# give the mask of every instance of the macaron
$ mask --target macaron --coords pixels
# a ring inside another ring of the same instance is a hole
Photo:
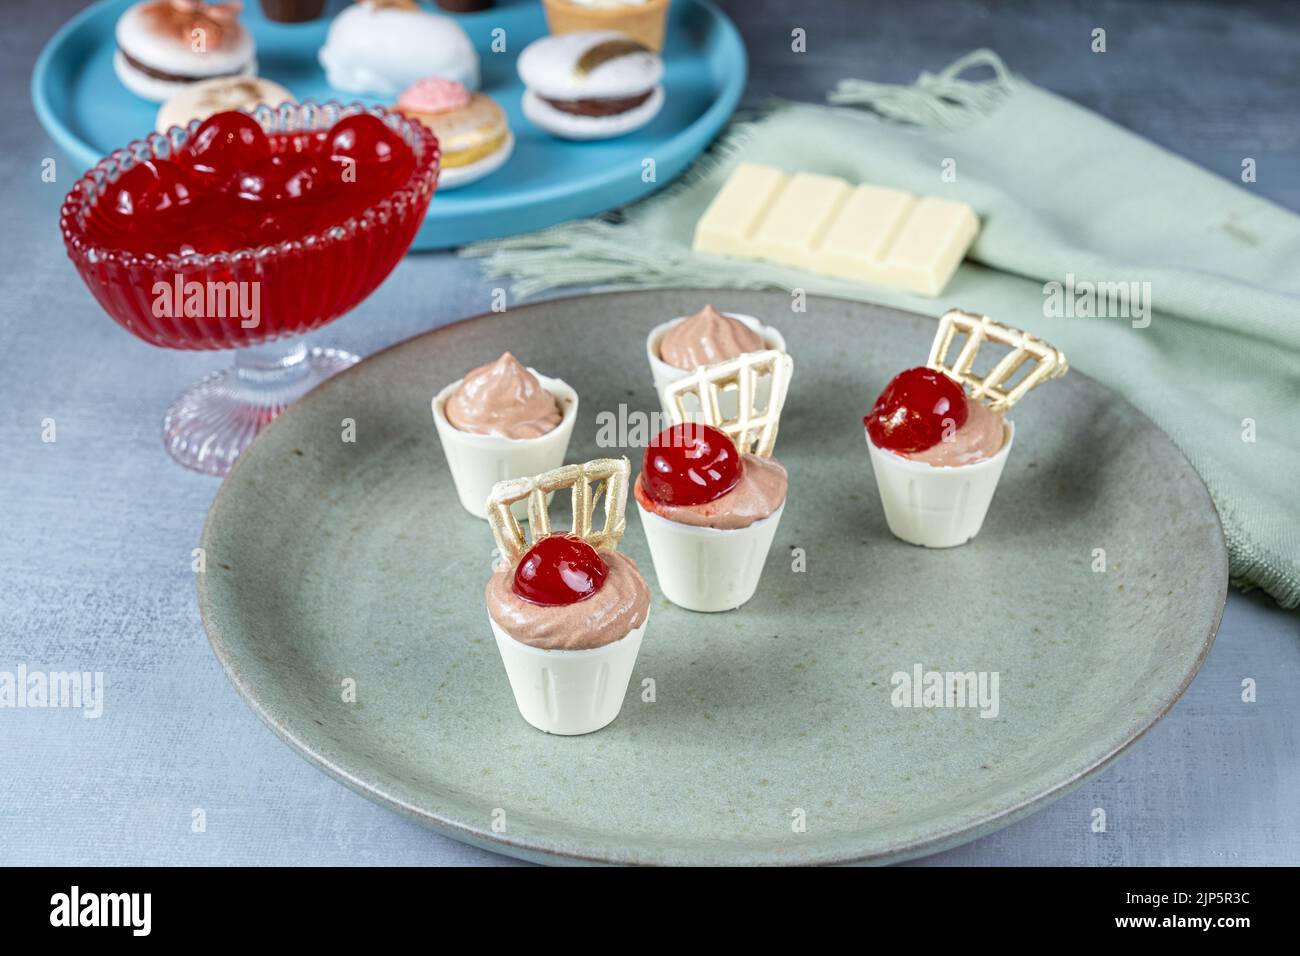
[[[173,126],[185,127],[192,119],[204,120],[216,113],[231,110],[251,111],[260,104],[275,106],[295,99],[291,92],[279,84],[260,77],[220,77],[191,84],[167,100],[158,111],[155,130],[164,134]]]
[[[413,0],[363,0],[346,7],[330,24],[325,42],[318,55],[330,86],[342,91],[394,96],[420,79],[433,75],[453,80],[475,90],[480,82],[479,56],[464,29],[452,17],[432,13],[417,6]]]
[[[437,138],[441,152],[440,190],[452,189],[480,179],[501,167],[513,152],[514,140],[504,111],[492,98],[480,93],[472,93],[461,84],[451,80],[434,77],[421,80],[406,89],[398,98],[396,106],[400,112],[419,121],[432,130]]]
[[[117,47],[114,56],[114,69],[119,79],[130,91],[147,100],[162,102],[194,83],[217,77],[251,76],[256,74],[256,46],[251,34],[237,21],[242,3],[203,3],[198,0],[147,0],[129,7],[117,21],[115,32]]]
[[[579,140],[602,139],[623,135],[646,125],[655,117],[663,105],[662,60],[657,54],[617,31],[584,31],[543,37],[523,49],[516,68],[526,88],[523,100],[524,115],[538,127],[558,137]]]

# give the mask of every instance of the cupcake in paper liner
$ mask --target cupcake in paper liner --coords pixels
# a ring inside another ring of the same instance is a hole
[[[755,593],[789,493],[786,469],[771,456],[792,370],[792,359],[780,350],[752,352],[699,369],[669,386],[665,392],[674,423],[648,445],[634,491],[660,589],[671,602],[690,610],[708,612],[732,610],[746,603]],[[756,404],[759,378],[770,380],[767,401]],[[739,412],[729,417],[721,412],[723,402],[728,396]],[[700,421],[688,420],[697,409]]]
[[[559,466],[564,460],[578,409],[578,394],[561,379],[549,378],[523,365],[508,351],[492,362],[470,371],[465,377],[444,387],[432,400],[432,415],[461,505],[475,517],[486,518],[484,503],[496,482],[509,478],[536,474]],[[524,504],[518,505],[518,515],[524,515]]]
[[[496,483],[487,502],[489,520],[503,561],[487,584],[485,596],[489,620],[520,715],[536,729],[559,735],[581,735],[599,730],[619,716],[648,620],[650,592],[633,559],[615,550],[623,532],[630,463],[623,457],[567,465],[539,475]],[[573,522],[569,532],[553,532],[546,504],[549,495],[571,490]],[[518,502],[526,505],[531,542],[526,540],[513,508]],[[593,527],[595,507],[604,498],[604,523],[600,529]]]
[[[981,528],[1013,444],[1015,430],[1004,414],[1031,389],[1068,371],[1065,355],[1045,342],[985,317],[954,310],[943,315],[926,365],[902,371],[885,388],[864,420],[868,450],[888,526],[893,534],[908,543],[941,549],[961,545],[974,538]],[[972,370],[980,347],[989,342],[1007,347],[1008,351],[981,377]],[[948,360],[958,336],[966,337],[954,358]]]

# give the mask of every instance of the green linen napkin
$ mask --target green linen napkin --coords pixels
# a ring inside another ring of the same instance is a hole
[[[624,211],[617,221],[579,221],[534,234],[467,247],[462,254],[484,256],[488,275],[511,277],[519,297],[566,285],[777,287],[872,301],[937,315],[953,306],[984,313],[1039,335],[1064,350],[1073,365],[1120,392],[1162,426],[1199,470],[1221,512],[1236,585],[1262,587],[1287,609],[1300,602],[1300,218],[1069,102],[1011,74],[993,53],[981,49],[907,87],[846,80],[828,97],[835,105],[781,104],[754,120],[737,122],[679,184]],[[974,206],[983,224],[980,236],[940,299],[814,276],[804,271],[692,253],[694,223],[740,159],[964,200]],[[992,79],[966,80],[960,74],[977,65],[993,69]]]

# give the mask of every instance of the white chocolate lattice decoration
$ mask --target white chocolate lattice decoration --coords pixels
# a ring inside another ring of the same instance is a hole
[[[791,356],[777,349],[743,354],[736,358],[702,367],[664,388],[664,399],[675,424],[693,420],[685,399],[693,395],[699,404],[698,417],[707,425],[717,428],[730,436],[741,452],[770,458],[776,440],[780,416],[788,390],[793,364]],[[735,417],[726,417],[722,410],[720,398],[725,389],[737,394]],[[769,392],[764,408],[755,407],[759,397],[759,381],[765,375],[769,377]]]
[[[534,543],[552,532],[547,506],[548,495],[567,488],[572,490],[572,522],[571,533],[598,550],[615,548],[625,530],[625,516],[630,464],[627,457],[617,459],[597,459],[581,464],[564,465],[536,476],[503,480],[494,484],[486,505],[488,519],[498,547],[511,566],[516,565],[529,548],[529,540]],[[529,534],[527,539],[511,508],[514,503],[527,499]],[[592,530],[595,508],[603,494],[604,500],[604,525],[599,531]],[[593,492],[592,482],[598,484]]]
[[[970,398],[986,400],[991,408],[998,411],[1007,411],[1031,390],[1044,382],[1060,377],[1068,371],[1068,363],[1063,352],[1029,334],[994,321],[988,317],[954,309],[943,314],[926,363],[929,368],[945,372],[970,389]],[[1011,350],[983,377],[972,371],[979,350],[986,341],[1006,346]],[[965,334],[967,338],[955,358],[949,363],[948,355],[958,334]],[[1014,386],[1006,387],[1028,361],[1035,364]]]

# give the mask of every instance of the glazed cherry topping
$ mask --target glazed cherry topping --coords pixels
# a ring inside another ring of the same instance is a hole
[[[239,173],[231,183],[240,198],[253,201],[285,201],[306,199],[313,192],[321,177],[320,169],[312,157],[300,154],[275,155]]]
[[[111,184],[96,203],[87,231],[107,244],[141,253],[212,253],[271,245],[346,223],[402,183],[415,168],[415,154],[401,136],[372,114],[359,114],[345,118],[328,131],[265,134],[260,124],[247,114],[233,111],[215,114],[199,126],[191,140],[175,154],[174,161],[156,159],[138,163]]]
[[[581,539],[570,535],[552,534],[538,540],[521,559],[515,571],[512,590],[523,600],[542,606],[560,606],[573,604],[590,597],[600,589],[608,574],[608,566],[595,549]]]
[[[916,367],[900,373],[883,390],[864,422],[871,440],[878,447],[900,453],[920,452],[941,442],[946,428],[960,429],[966,422],[969,410],[963,387],[944,373],[925,367]]]
[[[185,171],[176,164],[165,160],[158,159],[143,161],[130,168],[108,187],[100,202],[125,226],[128,219],[133,223],[148,217],[168,214],[193,201],[194,193]]]
[[[674,425],[664,430],[649,444],[644,455],[641,481],[644,492],[651,499],[662,504],[681,505],[697,505],[717,500],[735,487],[743,474],[743,463],[732,439],[721,431],[708,425],[687,423]]]
[[[249,115],[236,111],[228,111],[215,114],[202,123],[186,146],[182,154],[193,171],[202,178],[220,184],[256,166],[269,158],[272,150],[270,141],[260,124]]]
[[[322,151],[334,163],[339,164],[342,181],[355,181],[366,187],[365,177],[371,176],[386,184],[408,176],[413,156],[400,135],[373,114],[361,113],[343,119],[334,126]],[[353,166],[351,178],[342,178]]]

